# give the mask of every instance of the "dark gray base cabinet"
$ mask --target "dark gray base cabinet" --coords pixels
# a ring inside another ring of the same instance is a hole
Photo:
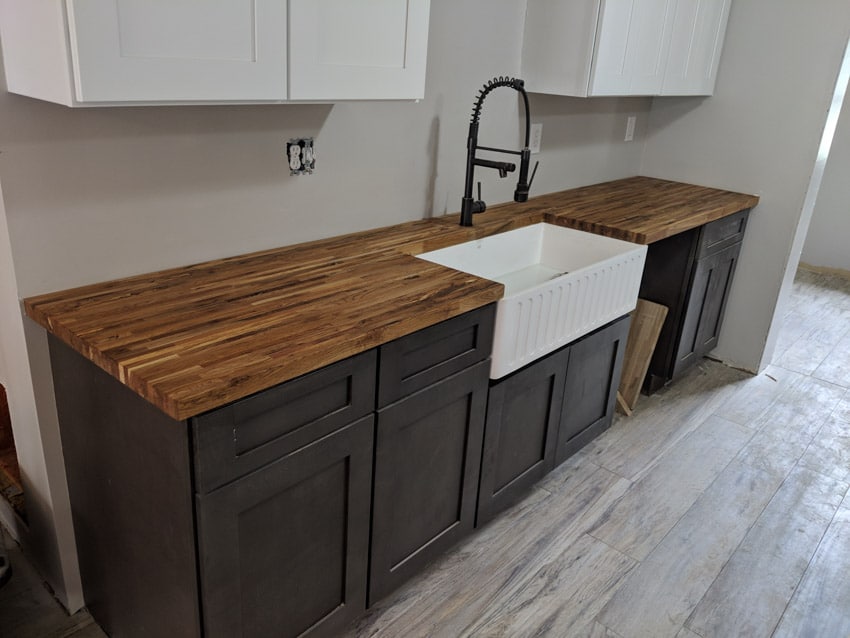
[[[373,601],[389,592],[473,528],[480,462],[495,304],[441,323],[191,419],[176,422],[57,339],[49,337],[60,426],[85,600],[96,619],[110,635],[135,637],[320,637],[337,635]]]
[[[372,535],[372,549],[369,594],[370,604],[380,599],[429,563],[473,529],[486,405],[489,365],[489,359],[449,377],[379,411],[377,417]]]
[[[491,385],[488,406],[476,523],[482,525],[520,498],[535,483],[553,468],[610,426],[614,415],[614,406],[621,373],[630,317],[623,317],[501,380]]]
[[[680,375],[716,346],[749,214],[747,209],[692,230],[679,234],[649,245],[639,296],[668,307],[668,312],[654,352],[644,384],[644,391],[651,393]]]
[[[371,556],[368,599],[370,605],[396,588],[472,530],[474,524],[488,386],[488,377],[496,306],[492,304],[380,346],[376,425]]]
[[[59,418],[84,594],[91,612],[110,636],[334,636],[365,609],[370,519],[376,352],[362,354],[183,423],[173,420],[53,337],[49,338]]]

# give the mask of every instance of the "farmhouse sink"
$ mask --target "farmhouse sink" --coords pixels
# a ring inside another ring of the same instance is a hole
[[[647,248],[645,246],[545,223],[539,223],[522,228],[418,255],[422,259],[504,284],[505,296],[498,302],[490,378],[498,379],[635,309]]]

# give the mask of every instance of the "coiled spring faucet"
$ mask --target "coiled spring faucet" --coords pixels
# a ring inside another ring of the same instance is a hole
[[[528,176],[530,157],[529,141],[530,137],[530,117],[528,97],[524,88],[524,81],[516,78],[497,77],[483,85],[480,90],[474,106],[469,128],[467,144],[467,159],[464,194],[462,200],[460,226],[472,226],[473,214],[486,211],[486,203],[481,200],[481,184],[478,182],[478,195],[477,200],[473,198],[474,168],[480,166],[498,170],[501,177],[506,177],[508,172],[513,172],[517,169],[514,163],[496,161],[478,158],[475,153],[479,150],[520,155],[520,169],[513,201],[524,202],[528,200],[529,190],[539,163],[536,163],[530,180]],[[478,144],[478,131],[481,112],[484,100],[491,91],[502,86],[512,88],[522,95],[525,112],[525,145],[520,151],[480,146]]]

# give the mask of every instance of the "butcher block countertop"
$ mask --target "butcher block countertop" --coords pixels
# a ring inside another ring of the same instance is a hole
[[[536,197],[523,204],[503,204],[475,217],[473,228],[459,227],[457,215],[413,222],[67,290],[25,299],[26,314],[48,331],[175,419],[184,420],[502,298],[503,285],[421,260],[412,255],[544,221],[639,243],[651,243],[756,205],[756,196],[643,177],[635,177]]]

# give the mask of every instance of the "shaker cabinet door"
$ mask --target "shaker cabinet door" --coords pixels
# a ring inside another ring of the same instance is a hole
[[[566,377],[555,462],[560,464],[611,425],[614,415],[617,389],[619,388],[630,321],[630,317],[626,316],[584,337],[570,346],[570,358]]]
[[[68,19],[77,98],[79,102],[154,101],[222,101],[281,100],[286,98],[286,3],[278,0],[101,0],[68,0]]]
[[[713,92],[730,9],[731,0],[677,0],[675,10],[669,55],[661,95],[711,95]]]
[[[489,521],[498,513],[514,503],[554,466],[555,452],[564,388],[564,382],[570,355],[569,346],[539,360],[492,385],[489,392],[476,523],[477,527]]]
[[[289,0],[290,75],[290,100],[371,99],[417,99],[423,97],[424,91],[430,0]]]
[[[210,638],[249,636],[311,637],[336,635],[365,609],[367,576],[373,429],[373,416],[365,417],[213,492],[196,496],[204,635]]]
[[[736,243],[721,251],[697,261],[692,282],[674,369],[673,377],[678,376],[696,360],[716,348],[726,304],[742,244]]]
[[[660,93],[669,51],[674,0],[603,0],[600,15],[595,51],[590,94],[595,96],[608,95],[652,95]]]

